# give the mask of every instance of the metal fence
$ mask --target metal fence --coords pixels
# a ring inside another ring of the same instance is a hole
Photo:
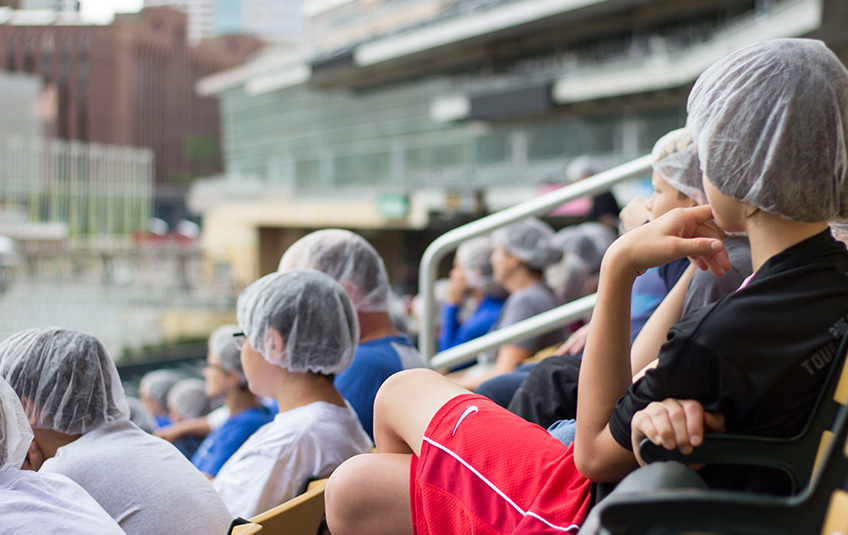
[[[69,238],[103,235],[123,235],[146,229],[152,214],[154,160],[152,151],[147,149],[6,136],[0,139],[0,223],[4,226],[22,226],[43,223],[65,224]]]

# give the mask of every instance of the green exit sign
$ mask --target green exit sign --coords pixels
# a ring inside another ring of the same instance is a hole
[[[397,219],[407,217],[409,213],[409,197],[405,195],[379,195],[377,201],[378,214],[382,217],[390,219]]]

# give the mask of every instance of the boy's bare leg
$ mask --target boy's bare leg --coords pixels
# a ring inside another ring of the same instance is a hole
[[[375,442],[379,453],[420,453],[424,433],[435,413],[448,401],[453,397],[470,392],[435,371],[424,369],[405,370],[392,376],[381,387],[375,400],[374,429]]]
[[[364,454],[349,459],[336,469],[330,477],[325,493],[326,518],[329,530],[334,535],[397,535],[412,534],[412,528],[409,487],[409,477],[411,454]]]
[[[435,413],[450,399],[467,391],[436,372],[424,369],[416,369],[398,373],[389,378],[382,386],[375,401],[374,435],[379,453],[361,455],[348,460],[339,467],[330,478],[325,495],[328,527],[334,535],[358,534],[365,535],[395,535],[412,533],[409,482],[411,455],[420,453],[424,432]]]

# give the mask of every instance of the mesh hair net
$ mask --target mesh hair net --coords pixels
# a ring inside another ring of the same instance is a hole
[[[545,281],[554,292],[561,303],[567,303],[590,294],[590,272],[586,263],[574,253],[566,253],[561,261],[549,267],[545,272]]]
[[[205,393],[205,384],[203,380],[195,378],[187,378],[179,381],[173,386],[168,395],[168,408],[184,419],[196,418],[207,414],[211,409],[211,401]]]
[[[492,245],[503,247],[507,253],[518,258],[530,268],[542,270],[559,261],[562,256],[562,251],[553,244],[552,240],[554,233],[550,226],[536,218],[529,218],[499,229],[492,233]]]
[[[233,335],[242,331],[238,325],[223,325],[214,330],[210,336],[208,342],[208,351],[216,356],[221,367],[238,375],[240,384],[246,385],[246,380],[243,370],[240,358],[240,352],[236,346]]]
[[[151,434],[154,433],[157,426],[155,419],[139,398],[127,396],[127,401],[129,409],[129,420],[144,431]]]
[[[493,248],[491,239],[487,237],[478,237],[466,241],[460,244],[457,249],[456,256],[462,269],[462,272],[468,285],[472,288],[487,291],[493,283],[493,272],[490,260]]]
[[[294,372],[311,372],[325,374],[336,374],[345,370],[352,361],[359,338],[359,324],[350,299],[340,284],[324,273],[306,268],[274,273],[263,277],[246,288],[239,296],[237,304],[237,318],[252,347],[269,362]],[[274,328],[282,336],[283,348],[273,348],[268,342],[268,327]]]
[[[700,205],[706,204],[707,200],[703,188],[702,173],[696,147],[692,140],[691,134],[687,128],[681,128],[667,133],[656,142],[652,151],[652,168],[660,175],[663,180],[680,192],[692,199]]]
[[[616,238],[615,232],[607,226],[599,223],[589,222],[580,225],[567,227],[557,232],[554,238],[554,243],[566,253],[574,253],[586,263],[591,273],[595,274],[599,272],[601,263],[606,250]]]
[[[817,222],[848,216],[848,197],[845,193],[848,168],[848,72],[832,52],[819,41],[800,39],[777,39],[752,45],[726,56],[704,72],[695,83],[688,101],[689,126],[697,146],[703,170],[711,182],[721,193],[792,220],[803,222]]]
[[[139,386],[139,392],[146,392],[152,397],[157,400],[163,409],[167,407],[167,400],[169,391],[183,376],[173,370],[155,370],[144,375],[141,380]]]
[[[0,376],[6,379],[21,399],[32,428],[46,428],[67,434],[83,434],[104,424],[129,418],[129,410],[115,364],[102,343],[94,337],[74,330],[54,328],[24,330],[0,342]]]
[[[20,468],[24,460],[33,436],[29,423],[16,393],[7,382],[0,377],[0,475],[10,468]]]
[[[371,244],[358,234],[343,229],[325,229],[308,234],[290,246],[281,258],[278,271],[301,268],[310,268],[326,273],[342,285],[352,300],[356,310],[360,312],[388,312],[390,284],[383,260]]]
[[[831,230],[831,234],[837,239],[841,240],[845,240],[848,236],[848,220],[840,220],[829,221],[829,226]]]

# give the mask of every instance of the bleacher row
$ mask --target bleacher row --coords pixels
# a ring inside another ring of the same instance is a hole
[[[242,292],[236,305],[238,325],[224,326],[211,335],[204,373],[207,387],[217,381],[230,412],[225,426],[251,409],[267,413],[258,397],[275,399],[279,412],[252,431],[217,472],[194,469],[178,451],[132,424],[116,366],[99,339],[71,329],[29,329],[0,343],[0,517],[13,535],[28,532],[37,520],[53,533],[67,520],[68,533],[84,533],[85,517],[97,533],[141,535],[150,532],[216,532],[235,515],[229,533],[355,534],[384,532],[513,534],[608,533],[846,534],[848,521],[848,257],[840,222],[848,218],[848,71],[821,42],[789,39],[759,43],[735,52],[704,72],[691,92],[688,125],[655,146],[651,221],[635,226],[610,245],[601,262],[596,307],[578,366],[580,390],[542,396],[543,404],[569,400],[577,409],[545,429],[504,402],[480,394],[494,381],[523,371],[518,364],[535,349],[513,342],[480,359],[475,370],[457,370],[446,376],[428,369],[389,316],[388,276],[379,255],[360,235],[340,229],[321,229],[299,240],[284,253],[277,272],[261,277]],[[537,220],[526,220],[494,231],[489,259],[493,279],[510,295],[493,325],[535,309],[527,296],[551,308],[556,299],[540,280],[561,253],[548,245],[553,232]],[[730,243],[735,232],[748,236],[753,273],[687,315],[683,310],[698,267],[719,281],[734,269]],[[634,329],[639,279],[653,273],[662,283],[673,262],[677,273],[645,323]],[[522,378],[521,388],[550,358]],[[156,390],[142,381],[142,399]]]

